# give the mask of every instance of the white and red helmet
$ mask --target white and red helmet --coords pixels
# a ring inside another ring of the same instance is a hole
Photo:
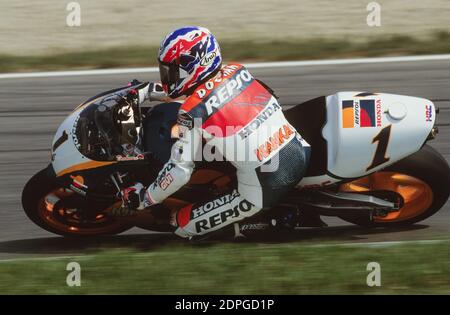
[[[184,95],[189,95],[202,83],[214,76],[221,69],[222,59],[219,46],[215,38],[209,30],[203,27],[191,26],[186,26],[178,29],[167,35],[160,46],[158,59],[161,81],[164,89],[170,98],[175,98]]]

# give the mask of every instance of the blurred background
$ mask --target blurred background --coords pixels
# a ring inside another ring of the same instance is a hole
[[[221,1],[193,0],[178,1],[174,0],[157,1],[140,0],[120,1],[116,0],[76,1],[75,6],[69,1],[54,0],[16,1],[0,0],[0,37],[2,41],[0,52],[3,57],[0,63],[0,71],[11,71],[19,69],[57,68],[65,66],[80,67],[111,67],[123,65],[137,65],[154,64],[156,49],[164,35],[175,28],[186,25],[200,25],[208,28],[216,35],[230,59],[263,60],[310,59],[339,56],[401,54],[440,53],[449,51],[450,31],[450,0],[411,1],[393,0],[380,0],[376,2],[381,10],[380,26],[368,26],[367,17],[374,9],[368,0],[335,1],[331,0],[250,0],[246,1],[236,0]],[[66,22],[68,15],[78,10],[77,3],[80,10],[80,26],[69,27]],[[68,52],[74,54],[62,61]],[[266,50],[262,54],[254,51]],[[96,53],[102,51],[100,59]],[[55,55],[59,58],[45,58]]]

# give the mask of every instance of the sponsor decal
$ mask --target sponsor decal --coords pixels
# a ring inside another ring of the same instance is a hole
[[[361,120],[360,127],[373,127],[376,125],[375,116],[375,100],[361,100],[360,103],[360,118]]]
[[[433,109],[432,105],[426,105],[425,108],[426,109],[425,112],[426,122],[432,122],[433,114]]]
[[[242,212],[247,212],[251,210],[254,206],[252,203],[244,199],[238,205],[231,209],[226,210],[215,214],[206,219],[207,218],[195,222],[195,227],[198,234],[203,231],[208,230],[217,226],[225,224],[230,218],[235,218],[240,216]]]
[[[217,208],[229,203],[235,199],[235,198],[240,196],[240,194],[236,191],[238,190],[232,190],[234,191],[230,194],[225,195],[204,204],[192,210],[191,215],[191,219],[195,219]]]
[[[125,156],[117,155],[116,158],[117,161],[131,161],[142,160],[144,159],[144,155],[143,154],[139,154],[135,156]]]
[[[354,126],[354,115],[355,117],[354,111],[354,107],[353,100],[345,100],[343,101],[342,102],[342,116],[343,128],[353,128]]]
[[[168,187],[173,181],[173,179],[169,172],[171,170],[175,167],[175,164],[172,163],[168,163],[163,169],[158,176],[153,185],[153,188],[156,188],[156,185],[162,188],[162,186],[166,187],[164,189],[165,191]],[[168,179],[166,178],[168,174],[172,178]],[[161,185],[162,182],[165,182],[165,184]]]
[[[213,80],[210,80],[205,83],[203,88],[198,89],[196,92],[197,96],[202,99],[203,98],[207,95],[207,93],[215,88],[217,84],[214,83],[221,83],[225,78],[222,77],[227,77],[233,75],[237,69],[239,69],[240,68],[236,65],[228,65],[224,67],[223,67],[221,71],[222,75],[217,77]]]
[[[167,173],[161,180],[159,183],[159,185],[162,190],[166,190],[173,181],[173,178],[171,174],[169,173]]]
[[[84,183],[84,179],[83,177],[79,175],[75,176],[71,175],[70,177],[72,178],[72,182],[69,186],[70,190],[71,190],[83,196],[86,196],[88,187]]]
[[[269,156],[273,152],[279,148],[285,141],[291,138],[291,136],[295,134],[294,130],[290,126],[285,124],[270,137],[261,145],[255,150],[255,154],[259,161],[262,161]]]
[[[372,99],[370,100],[342,100],[342,124],[343,128],[368,127],[382,127],[382,106],[381,99],[374,100]]]
[[[84,183],[85,181],[83,176],[79,175],[72,175],[70,176],[73,181],[73,183],[79,187],[87,188],[87,187]]]
[[[382,100],[378,99],[376,101],[376,125],[377,127],[381,127],[382,125],[382,108],[381,101]]]
[[[231,99],[237,95],[245,89],[253,79],[253,78],[249,71],[244,69],[238,72],[231,78],[222,86],[213,91],[203,102],[205,106],[208,116],[212,114],[216,111]],[[212,84],[214,88],[214,84],[212,83]],[[207,86],[207,84],[204,85]]]
[[[360,126],[360,107],[359,102],[360,101],[356,100],[354,102],[354,110],[355,108],[354,117],[354,125],[356,126]]]
[[[79,149],[80,149],[81,145],[79,142],[76,131],[79,119],[80,119],[80,116],[77,116],[74,121],[74,123],[71,131],[72,139],[76,148]]]
[[[262,124],[272,116],[276,111],[281,110],[281,106],[276,102],[272,102],[274,103],[268,105],[264,110],[245,127],[239,132],[239,136],[243,139],[244,139],[251,135],[255,130],[259,128],[261,124]]]
[[[184,112],[180,112],[178,115],[177,120],[177,124],[178,124],[185,127],[189,129],[192,129],[193,127],[193,120],[191,116],[188,113]]]
[[[216,52],[214,51],[204,56],[200,63],[201,66],[207,66],[211,64],[216,56]]]

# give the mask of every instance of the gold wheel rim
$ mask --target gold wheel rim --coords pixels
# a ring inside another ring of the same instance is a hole
[[[376,172],[368,176],[340,185],[339,190],[343,192],[363,192],[385,190],[394,192],[398,194],[402,197],[404,202],[402,207],[398,211],[392,212],[383,217],[379,216],[374,217],[374,222],[401,222],[418,216],[424,213],[431,205],[433,201],[433,192],[430,186],[423,181],[415,177],[395,172]]]
[[[38,202],[38,215],[43,220],[51,227],[59,231],[70,234],[89,235],[96,235],[114,233],[119,228],[123,226],[123,223],[106,215],[109,208],[104,210],[103,213],[98,213],[91,225],[93,226],[86,227],[80,226],[80,222],[76,222],[76,216],[66,222],[57,219],[57,215],[55,215],[54,211],[60,211],[59,215],[64,216],[64,211],[69,211],[74,209],[55,209],[54,207],[56,203],[66,197],[70,196],[73,192],[62,188],[58,188],[49,193]]]

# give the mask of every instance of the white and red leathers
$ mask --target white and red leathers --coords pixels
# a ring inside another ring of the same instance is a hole
[[[222,228],[230,224],[254,215],[262,209],[270,206],[283,194],[300,181],[306,168],[306,161],[304,148],[307,144],[285,118],[277,99],[260,83],[256,80],[244,66],[237,64],[229,64],[222,67],[216,76],[199,86],[182,104],[178,116],[178,139],[172,147],[171,157],[160,172],[156,180],[148,188],[146,194],[146,202],[150,204],[160,203],[188,182],[194,169],[194,162],[202,160],[210,161],[216,158],[224,158],[235,166],[237,174],[238,187],[229,193],[216,198],[182,208],[176,215],[177,227],[176,234],[183,237],[202,235]],[[144,93],[140,92],[140,100],[144,100]]]

